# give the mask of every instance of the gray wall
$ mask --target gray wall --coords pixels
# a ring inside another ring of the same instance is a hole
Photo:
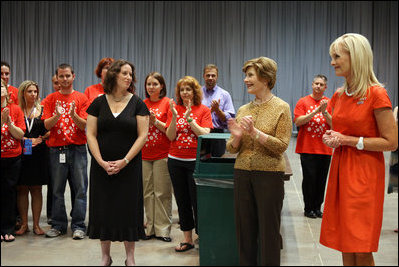
[[[144,77],[151,71],[160,71],[166,79],[169,97],[174,97],[174,87],[178,79],[185,75],[193,75],[203,84],[202,71],[205,64],[213,63],[219,66],[219,85],[231,92],[236,109],[253,98],[246,91],[243,81],[242,65],[246,60],[260,56],[272,57],[278,64],[278,76],[274,93],[289,103],[293,110],[298,99],[311,92],[311,82],[314,75],[321,73],[329,77],[327,96],[331,97],[334,91],[343,83],[343,79],[335,77],[334,70],[330,65],[329,46],[336,38],[347,32],[355,32],[365,35],[373,47],[375,72],[379,80],[385,84],[393,105],[397,105],[398,83],[398,2],[371,1],[363,2],[352,1],[315,2],[142,2],[31,2],[1,1],[1,59],[10,63],[12,68],[11,84],[17,86],[25,79],[36,80],[42,88],[41,97],[51,94],[51,77],[57,65],[67,62],[73,66],[76,74],[75,89],[82,92],[91,84],[100,83],[93,71],[101,57],[125,58],[136,66],[138,95],[144,97]]]

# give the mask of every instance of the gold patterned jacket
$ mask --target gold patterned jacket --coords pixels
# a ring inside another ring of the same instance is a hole
[[[285,172],[285,162],[283,154],[288,147],[292,132],[292,123],[290,107],[287,102],[275,96],[269,101],[262,104],[257,104],[252,101],[240,107],[235,118],[239,124],[241,118],[251,115],[253,119],[255,128],[269,135],[264,145],[261,144],[245,132],[238,147],[234,149],[231,144],[234,136],[231,136],[226,145],[226,149],[231,153],[238,153],[234,168],[243,170],[254,171],[272,171]]]

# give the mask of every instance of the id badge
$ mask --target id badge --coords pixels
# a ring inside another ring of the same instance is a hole
[[[23,154],[26,155],[32,155],[32,140],[30,139],[25,139],[24,142]]]
[[[59,153],[59,163],[66,163],[66,157],[65,153],[61,153],[60,155]]]

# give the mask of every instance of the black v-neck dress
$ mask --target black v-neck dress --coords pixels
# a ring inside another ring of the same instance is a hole
[[[17,185],[30,186],[36,186],[48,184],[49,179],[48,160],[48,148],[44,140],[40,144],[32,148],[32,155],[26,155],[22,154],[22,161],[20,177]],[[41,113],[38,117],[33,118],[33,123],[30,133],[26,121],[26,117],[24,117],[25,121],[26,131],[24,137],[29,138],[37,138],[45,135],[47,131],[44,126],[44,122],[41,118],[43,114],[43,107]],[[32,123],[32,119],[28,119],[28,123]]]
[[[140,152],[128,165],[121,170],[118,174],[109,176],[106,172],[97,162],[93,156],[91,162],[89,189],[89,223],[87,231],[89,238],[104,241],[138,241],[139,236],[138,229],[138,213],[139,181],[142,175],[142,161]],[[136,115],[140,115],[145,116],[150,114],[144,102],[137,96],[133,95],[124,109],[117,117],[114,117],[104,94],[94,100],[87,110],[88,114],[97,117],[97,139],[99,147],[103,160],[108,161],[123,159],[126,155],[138,137]]]

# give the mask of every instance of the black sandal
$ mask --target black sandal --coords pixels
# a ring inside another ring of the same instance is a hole
[[[4,237],[4,241],[7,242],[11,242],[15,241],[15,236],[12,234],[5,234]],[[9,239],[10,235],[11,236],[13,236],[13,239]],[[8,239],[6,239],[6,235],[7,237]]]
[[[178,252],[184,252],[193,248],[194,248],[194,245],[193,245],[189,243],[180,243],[180,248],[182,249],[179,249],[175,248],[175,251]],[[185,248],[181,248],[184,246],[186,246]]]

